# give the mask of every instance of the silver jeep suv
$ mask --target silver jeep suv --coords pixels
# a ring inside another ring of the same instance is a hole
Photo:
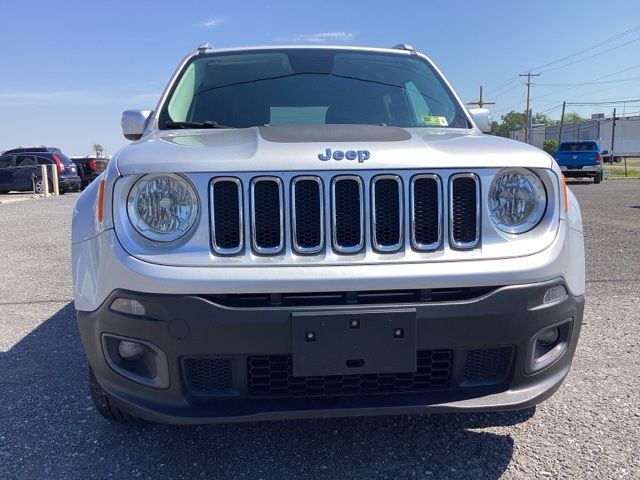
[[[78,199],[73,218],[73,274],[78,324],[88,359],[91,392],[99,412],[110,420],[185,423],[403,413],[506,410],[529,407],[551,396],[569,372],[582,321],[584,297],[584,250],[580,210],[555,161],[543,151],[515,141],[484,135],[491,121],[486,109],[466,109],[431,60],[406,45],[389,49],[345,47],[269,47],[213,50],[204,45],[182,61],[154,111],[126,111],[122,123],[125,137],[134,141],[115,155],[106,170]]]

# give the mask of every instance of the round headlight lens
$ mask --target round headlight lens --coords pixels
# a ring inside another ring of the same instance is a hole
[[[199,206],[198,198],[191,184],[179,175],[167,173],[145,175],[134,185],[129,194],[127,202],[127,211],[132,225],[136,231],[146,238],[159,242],[170,242],[176,240],[186,234],[196,222],[198,216]]]
[[[543,216],[547,201],[545,188],[538,176],[528,169],[501,169],[496,175],[490,187],[488,202],[490,217],[496,227],[503,232],[514,234],[524,233],[534,228]]]

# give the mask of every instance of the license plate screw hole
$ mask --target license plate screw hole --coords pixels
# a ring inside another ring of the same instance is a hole
[[[316,338],[316,336],[315,332],[310,331],[305,333],[305,341],[308,342],[315,342]]]
[[[358,319],[351,319],[350,322],[350,328],[355,329],[359,328],[360,326],[360,320]]]
[[[404,329],[402,328],[394,328],[393,333],[394,338],[404,338]]]

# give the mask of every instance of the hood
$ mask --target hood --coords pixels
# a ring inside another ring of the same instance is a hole
[[[426,128],[405,128],[382,126],[350,125],[299,125],[295,126],[271,126],[236,129],[212,129],[156,131],[122,149],[117,156],[118,168],[123,175],[158,172],[258,172],[342,170],[365,169],[421,169],[503,167],[512,166],[535,168],[552,168],[552,158],[538,148],[509,139],[481,134],[474,130]]]

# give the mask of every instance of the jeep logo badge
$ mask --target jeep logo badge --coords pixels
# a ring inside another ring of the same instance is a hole
[[[358,160],[358,163],[362,163],[370,158],[370,152],[367,150],[353,150],[343,151],[337,150],[332,152],[329,148],[323,153],[318,154],[318,159],[322,161],[327,161],[332,159],[339,161],[344,159],[349,160]]]

